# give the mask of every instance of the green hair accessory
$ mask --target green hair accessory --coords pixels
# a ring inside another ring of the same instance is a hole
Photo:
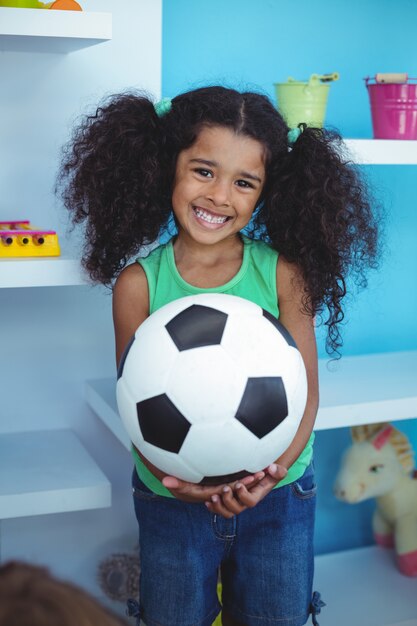
[[[162,117],[170,111],[172,107],[172,102],[170,98],[164,98],[154,104],[154,108],[156,113],[158,117]]]
[[[293,146],[298,139],[302,132],[306,129],[307,125],[304,123],[300,123],[297,127],[290,130],[289,131],[287,135],[287,139],[289,146]]]

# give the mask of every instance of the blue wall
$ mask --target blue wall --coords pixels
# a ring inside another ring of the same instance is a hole
[[[347,1],[312,0],[212,0],[208,3],[191,0],[163,0],[163,42],[162,95],[173,96],[181,91],[211,83],[219,83],[238,88],[262,90],[274,98],[273,83],[286,80],[290,76],[303,81],[313,73],[340,72],[340,80],[331,86],[326,123],[337,128],[345,137],[372,138],[371,117],[363,77],[380,72],[408,72],[410,76],[417,76],[417,46],[416,42],[417,4],[412,0],[369,0],[363,3]],[[415,190],[417,166],[366,166],[366,171],[387,211],[385,249],[379,272],[371,274],[368,291],[352,295],[348,305],[344,333],[344,355],[417,349],[417,247],[414,241],[417,225]],[[369,502],[353,507],[338,503],[330,492],[342,451],[349,443],[348,429],[318,433],[316,448],[318,475],[321,487],[316,544],[318,552],[371,543],[370,520],[373,503]],[[402,422],[398,425],[410,435],[417,447],[417,431],[414,422]],[[320,356],[325,356],[320,330],[318,336]]]

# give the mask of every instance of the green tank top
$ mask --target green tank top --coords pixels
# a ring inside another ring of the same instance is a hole
[[[254,302],[276,317],[279,315],[276,280],[276,272],[278,257],[278,253],[265,243],[242,236],[244,246],[242,264],[236,275],[227,283],[218,287],[206,289],[196,287],[189,284],[182,278],[176,267],[172,240],[167,243],[156,248],[146,257],[137,259],[145,272],[148,283],[150,314],[173,300],[192,295],[211,292],[228,294],[238,296]],[[286,477],[276,487],[280,487],[299,479],[311,461],[313,452],[314,433],[313,432],[306,446],[300,456],[289,469]],[[132,451],[139,478],[150,490],[161,496],[174,497],[164,485],[148,470],[132,446]]]

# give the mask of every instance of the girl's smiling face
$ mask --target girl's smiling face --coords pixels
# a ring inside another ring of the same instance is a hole
[[[203,244],[213,244],[235,235],[248,224],[257,205],[265,182],[265,149],[261,143],[247,136],[238,134],[226,127],[203,127],[192,146],[180,152],[177,162],[172,199],[173,210],[178,224],[179,237],[189,237],[196,242]]]

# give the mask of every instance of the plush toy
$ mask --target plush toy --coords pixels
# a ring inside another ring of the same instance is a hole
[[[395,547],[397,564],[400,572],[408,576],[417,576],[417,481],[414,469],[414,455],[408,438],[396,428],[386,423],[351,427],[353,444],[345,453],[334,486],[334,492],[337,498],[348,503],[357,503],[370,498],[376,498],[376,508],[373,518],[373,532],[376,543],[387,548]]]

